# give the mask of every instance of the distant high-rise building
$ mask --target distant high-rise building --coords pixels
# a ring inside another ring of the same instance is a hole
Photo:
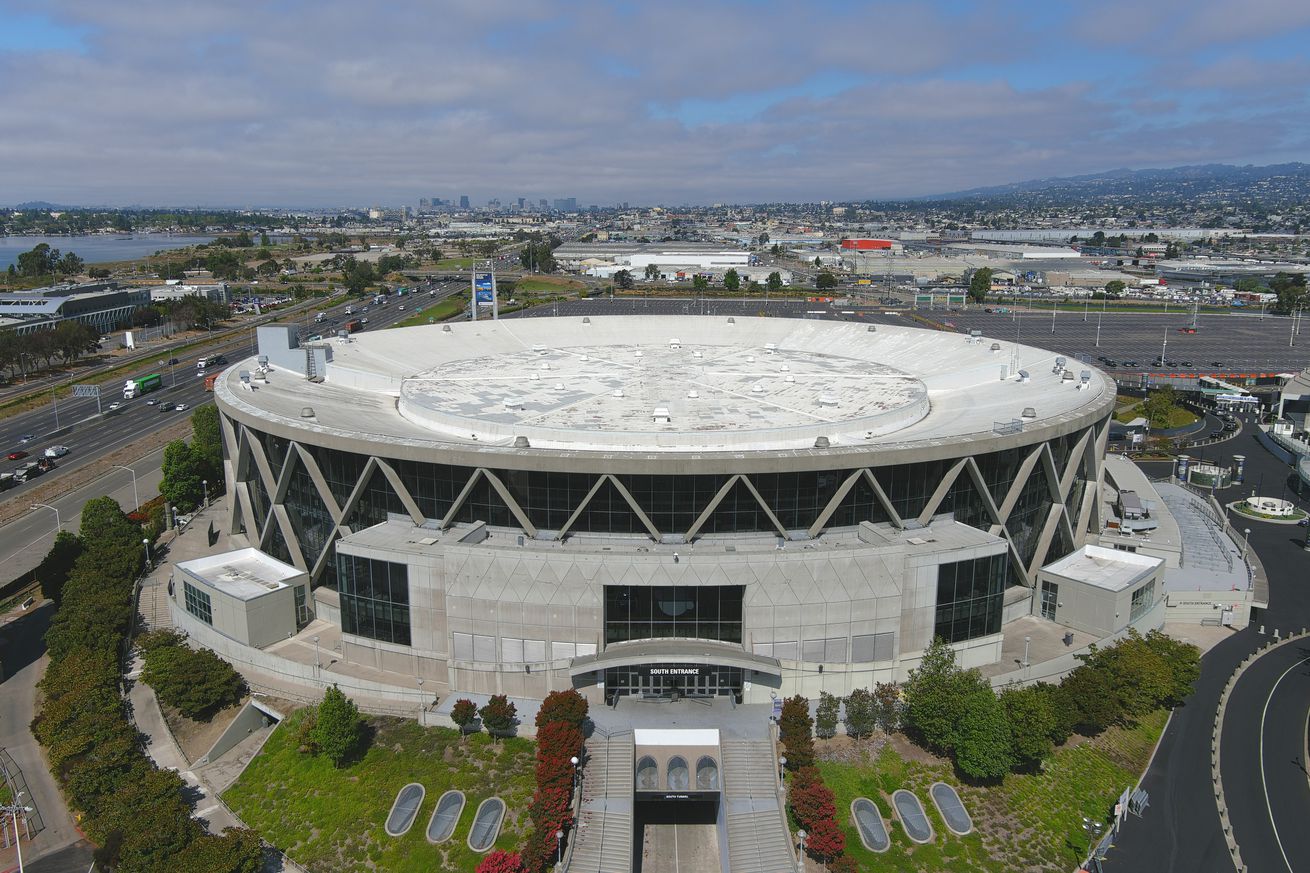
[[[459,204],[460,208],[465,209],[469,208],[470,204],[469,195],[461,195],[459,200]]]
[[[621,209],[625,210],[629,209],[629,205],[628,201],[623,201],[621,205]]]
[[[525,208],[526,198],[522,197],[518,197],[517,202],[518,208],[521,210]]]
[[[431,208],[431,200],[428,198],[420,198],[419,203],[419,210],[427,210]]]
[[[573,212],[577,210],[577,203],[576,198],[571,197],[567,198],[556,198],[553,202],[553,207],[556,211],[567,212]]]
[[[492,198],[487,201],[487,206],[491,208],[498,208],[502,205],[498,198]]]
[[[543,210],[548,208],[548,202],[546,198],[540,198],[539,201],[539,208],[543,209]]]

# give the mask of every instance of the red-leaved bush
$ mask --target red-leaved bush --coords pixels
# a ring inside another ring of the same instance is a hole
[[[549,693],[538,710],[535,721],[536,727],[541,728],[550,722],[566,722],[580,729],[588,714],[588,702],[575,688]]]
[[[476,868],[475,873],[523,873],[524,869],[520,854],[500,850],[494,850],[484,857]]]

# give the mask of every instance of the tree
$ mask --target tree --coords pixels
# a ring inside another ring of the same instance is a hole
[[[192,414],[191,419],[193,435],[190,447],[192,453],[200,464],[201,472],[208,481],[211,494],[217,493],[223,482],[222,449],[221,429],[217,407],[210,404],[197,408]]]
[[[816,708],[815,723],[815,730],[818,737],[827,739],[835,736],[841,702],[840,698],[827,692],[821,691],[819,703]]]
[[[740,277],[736,270],[731,268],[725,273],[723,283],[725,290],[732,292],[737,292],[740,288]]]
[[[644,272],[644,276],[647,281],[654,281],[660,278],[660,267],[654,263],[650,263],[646,265]]]
[[[780,272],[774,271],[769,274],[766,279],[766,289],[770,292],[776,292],[782,289],[783,285],[783,281]]]
[[[1307,301],[1307,280],[1305,274],[1299,273],[1294,275],[1279,271],[1270,282],[1270,290],[1277,295],[1276,308],[1283,312],[1290,312],[1305,305]]]
[[[767,246],[770,241],[770,235],[766,232],[761,232],[758,236],[756,242],[761,247]]]
[[[1176,399],[1177,395],[1173,387],[1167,385],[1150,392],[1142,402],[1140,408],[1152,428],[1160,429],[1169,427],[1173,414],[1179,408]]]
[[[846,716],[845,725],[847,734],[857,739],[869,736],[872,732],[876,724],[875,707],[875,699],[868,689],[853,689],[846,699]]]
[[[1156,630],[1150,630],[1144,638],[1146,645],[1158,654],[1170,666],[1172,682],[1167,694],[1160,700],[1161,704],[1172,707],[1180,704],[1192,693],[1195,683],[1200,675],[1200,650],[1195,645],[1177,640]]]
[[[1072,671],[1062,682],[1061,687],[1068,702],[1072,704],[1076,713],[1075,728],[1089,735],[1099,733],[1119,719],[1123,712],[1123,707],[1112,679],[1105,674],[1085,664]]]
[[[787,760],[787,769],[793,771],[814,764],[814,752],[812,732],[813,724],[810,717],[808,700],[804,696],[797,695],[784,700],[779,721],[780,736]]]
[[[83,259],[79,256],[72,252],[66,252],[59,260],[55,266],[56,271],[61,274],[71,276],[82,272],[84,265]]]
[[[1093,646],[1088,654],[1079,656],[1086,666],[1108,677],[1114,687],[1124,714],[1133,717],[1145,715],[1173,696],[1175,685],[1173,670],[1157,649],[1151,645],[1133,628],[1127,637],[1106,648]]]
[[[539,788],[572,788],[575,771],[572,758],[581,756],[584,738],[580,727],[563,721],[553,721],[540,728],[537,733],[537,752],[536,783]]]
[[[820,272],[816,275],[815,282],[815,287],[819,290],[824,290],[836,287],[838,283],[836,276],[830,272],[825,270]]]
[[[130,520],[115,500],[106,496],[89,500],[83,506],[79,533],[85,552],[92,556],[91,564],[104,572],[116,574],[129,579],[134,578],[144,564],[144,553],[141,528]]]
[[[146,655],[141,678],[154,689],[162,702],[177,709],[188,718],[207,722],[217,710],[239,703],[246,691],[245,681],[229,664],[207,649],[193,649],[184,645],[165,645],[153,647]]]
[[[469,732],[469,726],[477,716],[477,706],[473,701],[466,699],[458,699],[452,707],[450,717],[460,730],[462,734]]]
[[[805,828],[809,828],[822,819],[834,817],[836,813],[834,793],[824,782],[817,769],[811,765],[795,770],[790,780],[788,795],[788,802],[797,821]]]
[[[1115,279],[1106,283],[1105,288],[1106,295],[1111,299],[1118,299],[1123,293],[1126,288],[1125,283],[1121,280]]]
[[[506,695],[492,695],[487,703],[479,709],[479,715],[484,726],[493,737],[508,735],[517,722],[516,715],[516,706],[508,700]]]
[[[903,702],[900,688],[895,682],[878,682],[873,691],[875,719],[880,729],[887,733],[893,733],[901,729],[902,725]]]
[[[524,873],[524,868],[521,857],[518,853],[498,849],[492,851],[479,862],[474,873]]]
[[[693,289],[697,291],[703,291],[709,289],[709,281],[704,275],[695,275],[693,278]]]
[[[32,249],[17,256],[17,273],[24,277],[39,277],[54,273],[60,258],[60,250],[51,248],[47,243],[39,243]]]
[[[64,585],[76,562],[83,552],[83,545],[78,536],[70,531],[61,530],[56,536],[51,548],[34,572],[35,577],[40,583],[42,596],[54,601],[56,605],[60,602]]]
[[[954,650],[940,637],[936,637],[925,651],[919,666],[911,672],[904,689],[905,712],[904,717],[907,727],[928,747],[949,753],[954,747],[962,714],[960,696],[962,671],[956,664]]]
[[[535,721],[536,727],[540,728],[551,722],[559,721],[573,725],[581,729],[588,715],[589,705],[586,699],[574,688],[549,693],[543,701],[538,711]]]
[[[312,733],[313,739],[321,753],[328,757],[337,768],[359,749],[364,739],[364,722],[355,704],[334,685],[326,690],[323,700],[317,707],[316,722]]]
[[[806,850],[811,856],[826,861],[840,857],[845,849],[845,836],[834,817],[816,820],[807,831]]]
[[[263,866],[263,845],[259,834],[247,828],[229,827],[220,835],[202,834],[188,845],[169,865],[172,870],[203,870],[209,873],[258,873]]]
[[[189,512],[198,505],[203,495],[202,481],[205,477],[202,461],[184,440],[174,440],[165,446],[162,463],[162,476],[160,484],[160,491],[167,500],[183,512]]]
[[[1078,725],[1080,717],[1077,704],[1063,685],[1038,682],[1031,687],[1046,700],[1048,709],[1052,717],[1052,723],[1049,736],[1053,744],[1058,746],[1067,741]]]
[[[1034,764],[1046,758],[1052,752],[1052,735],[1056,727],[1056,718],[1051,709],[1051,698],[1035,686],[1022,687],[1010,685],[1001,692],[1000,699],[1009,728],[1012,759],[1018,765],[1025,766]]]
[[[627,270],[620,270],[614,274],[614,282],[616,287],[622,290],[628,290],[632,289],[634,282],[631,272]]]
[[[984,267],[976,270],[971,274],[968,294],[975,303],[984,303],[991,290],[993,271],[989,268]]]
[[[955,760],[960,771],[970,778],[979,781],[992,781],[1001,779],[1011,768],[1013,761],[1010,731],[1005,711],[995,693],[985,683],[976,687],[961,702],[962,715],[958,728],[958,738],[955,745]]]
[[[205,267],[215,279],[224,280],[234,280],[240,277],[244,268],[243,264],[239,256],[228,250],[218,250],[210,253],[205,260]]]

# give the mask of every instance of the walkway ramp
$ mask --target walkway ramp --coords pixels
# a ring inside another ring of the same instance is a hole
[[[634,741],[632,730],[605,735],[598,730],[585,743],[586,762],[582,787],[582,797],[571,860],[568,866],[569,873],[631,873],[633,853]]]
[[[723,797],[728,846],[728,862],[731,873],[795,873],[797,868],[779,792],[773,745],[767,740],[725,740],[721,742]]]

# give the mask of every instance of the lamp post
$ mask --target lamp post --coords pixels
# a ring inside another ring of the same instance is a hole
[[[1025,647],[1023,661],[1023,666],[1026,670],[1030,665],[1029,656],[1029,648],[1031,637],[1026,635],[1024,639]]]
[[[578,756],[571,756],[570,761],[573,768],[573,788],[576,793],[577,790],[579,777],[580,775],[578,768],[580,762]]]
[[[562,840],[564,833],[562,829],[555,832],[555,836],[557,843],[557,866],[562,863]]]
[[[143,538],[142,542],[144,548],[147,568],[151,568],[152,562],[152,557],[150,549],[150,542],[148,538]]]
[[[207,479],[202,479],[203,499],[203,504],[207,509],[209,502],[207,488]]]
[[[24,818],[33,811],[32,807],[23,805],[19,802],[26,792],[18,791],[10,804],[0,805],[0,812],[13,818],[17,855],[18,873],[24,873],[24,864],[21,847],[21,835],[19,825],[19,819],[20,813]],[[0,824],[4,819],[0,818]]]
[[[784,773],[787,761],[786,755],[781,755],[778,760],[779,766],[779,782],[782,782],[784,778]]]
[[[804,857],[806,845],[806,840],[808,836],[807,832],[803,829],[798,830],[796,835],[799,841],[802,867],[804,867]]]
[[[55,425],[56,431],[59,427],[59,421],[56,386],[52,384],[51,389],[52,401],[54,413]]]
[[[315,660],[316,670],[321,670],[321,666],[319,644],[319,636],[316,635],[312,638],[315,645]]]
[[[1244,528],[1244,539],[1242,555],[1242,560],[1245,561],[1247,557],[1247,553],[1249,548],[1249,537],[1251,530],[1250,528]]]
[[[134,509],[140,507],[139,497],[137,487],[137,481],[135,471],[130,467],[122,465],[114,464],[110,467],[127,471],[131,474],[134,496]]]
[[[56,534],[62,530],[62,524],[59,511],[57,508],[48,504],[40,503],[35,503],[31,504],[31,509],[42,508],[51,509],[56,514]]]
[[[1094,853],[1096,840],[1099,836],[1102,828],[1102,824],[1091,821],[1088,817],[1083,816],[1083,828],[1088,840],[1088,857],[1090,858]]]
[[[1101,328],[1101,320],[1102,316],[1098,315],[1096,338],[1095,342],[1098,349],[1099,347],[1099,339]]]

